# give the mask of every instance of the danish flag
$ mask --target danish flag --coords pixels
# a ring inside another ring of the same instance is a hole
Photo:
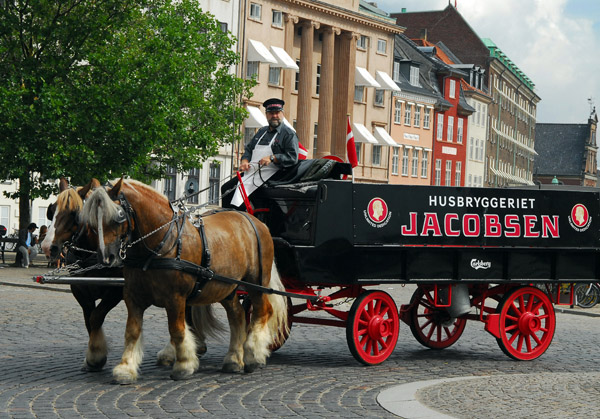
[[[299,144],[299,149],[298,160],[303,160],[307,159],[308,153],[307,149],[300,143]]]
[[[348,116],[347,133],[346,141],[347,157],[347,161],[351,164],[352,168],[356,167],[358,165],[358,161],[356,151],[355,143],[350,121],[350,116]]]

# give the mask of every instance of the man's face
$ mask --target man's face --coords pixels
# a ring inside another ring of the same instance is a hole
[[[268,123],[271,128],[276,128],[281,124],[283,117],[283,112],[281,111],[272,111],[274,112],[268,111],[270,112],[266,112],[266,115]]]

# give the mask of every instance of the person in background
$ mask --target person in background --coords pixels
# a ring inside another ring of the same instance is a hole
[[[37,227],[36,223],[30,223],[26,229],[20,229],[19,234],[17,245],[17,250],[21,257],[20,266],[24,268],[29,268],[31,260],[37,256],[37,246],[36,248],[37,238],[33,234]]]

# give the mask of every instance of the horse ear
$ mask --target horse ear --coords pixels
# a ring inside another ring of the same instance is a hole
[[[117,183],[108,191],[109,197],[114,200],[117,198],[120,192],[123,182],[124,177],[121,177]]]
[[[67,189],[69,188],[69,183],[67,179],[61,176],[59,182],[59,191],[62,192]]]

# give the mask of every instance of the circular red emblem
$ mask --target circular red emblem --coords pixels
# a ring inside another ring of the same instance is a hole
[[[571,211],[571,218],[574,224],[579,227],[584,227],[588,223],[589,219],[589,213],[586,207],[582,204],[576,204]]]
[[[379,198],[373,198],[368,205],[368,215],[371,220],[376,223],[380,223],[384,221],[388,214],[388,207],[386,203],[383,199]]]

